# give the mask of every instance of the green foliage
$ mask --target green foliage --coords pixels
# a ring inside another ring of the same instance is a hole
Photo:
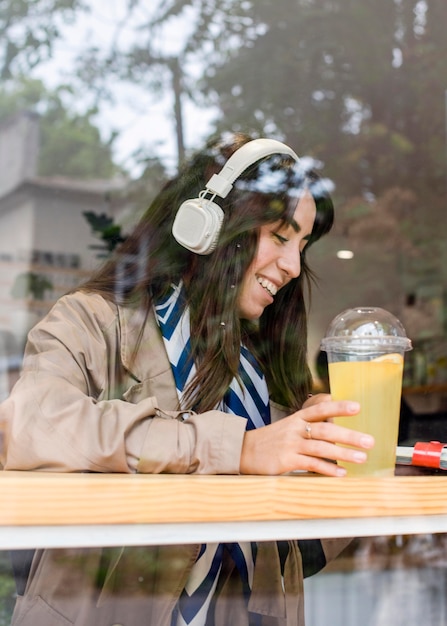
[[[121,170],[113,163],[112,146],[115,134],[106,142],[102,141],[98,128],[94,125],[91,118],[96,114],[97,110],[90,110],[83,114],[68,113],[61,101],[56,99],[52,106],[42,118],[41,123],[41,148],[39,166],[39,174],[44,175],[50,175],[61,174],[75,178],[110,178]]]
[[[107,256],[107,254],[113,251],[118,244],[124,241],[124,238],[121,233],[121,226],[115,223],[113,219],[104,213],[99,214],[89,211],[82,213],[90,225],[93,233],[99,237],[103,244],[98,246],[89,246],[101,251],[98,256],[103,257]]]
[[[0,554],[0,626],[9,626],[13,609],[14,609],[16,588],[8,552],[2,551]]]
[[[109,178],[122,171],[113,163],[112,147],[116,135],[112,134],[108,141],[103,141],[93,119],[98,112],[95,108],[81,114],[73,111],[64,103],[76,96],[68,85],[61,86],[55,90],[48,90],[40,80],[22,77],[13,81],[9,81],[0,88],[0,120],[20,110],[31,110],[40,114],[40,139],[41,147],[39,158],[38,173],[43,176],[63,175],[75,178]]]
[[[419,25],[416,20],[416,0],[399,3],[386,0],[365,0],[359,3],[342,0],[328,3],[315,0],[277,0],[274,4],[266,0],[251,2],[249,23],[244,30],[259,33],[241,49],[229,47],[216,62],[209,63],[201,86],[221,108],[220,128],[250,128],[273,132],[285,138],[302,153],[319,157],[336,182],[339,194],[361,193],[368,190],[378,193],[397,184],[404,186],[430,181],[429,192],[435,196],[444,191],[445,181],[441,173],[446,158],[440,141],[435,154],[434,138],[444,136],[444,90],[447,86],[447,67],[442,61],[447,55],[447,43],[439,23],[447,23],[447,4],[441,0],[428,3],[426,14]]]
[[[73,19],[78,11],[88,6],[81,0],[0,0],[0,78],[4,80],[11,78],[15,73],[26,72],[51,56],[54,42],[60,37],[61,32],[60,28],[63,23]]]
[[[45,296],[45,292],[53,289],[53,284],[46,276],[33,272],[30,271],[18,274],[11,289],[11,293],[12,297],[20,299],[26,298],[30,296],[37,300],[43,300]]]
[[[413,190],[426,204],[440,212],[445,192],[445,91],[447,87],[447,39],[444,33],[447,20],[447,3],[443,0],[397,2],[392,0],[332,0],[206,0],[158,0],[149,12],[144,0],[122,1],[111,48],[104,50],[95,42],[85,52],[77,71],[89,89],[97,88],[98,97],[103,97],[109,85],[120,81],[145,85],[149,93],[175,94],[175,120],[179,153],[183,149],[181,103],[187,97],[204,108],[211,104],[219,109],[215,125],[217,130],[239,129],[276,136],[293,145],[300,154],[310,155],[324,162],[325,173],[335,181],[337,204],[371,193],[377,198],[393,187]],[[113,140],[98,145],[99,132],[93,127],[94,109],[81,116],[60,111],[71,90],[62,87],[44,114],[49,116],[42,144],[49,154],[43,153],[42,172],[63,171],[72,175],[92,176],[108,174],[108,150]],[[175,18],[185,19],[185,40],[177,58],[162,43],[164,30]],[[25,18],[37,3],[29,1],[25,13]],[[191,68],[204,67],[199,79]]]
[[[149,17],[142,11],[144,0],[133,0],[125,19],[117,26],[117,33],[131,21],[136,36],[126,38],[127,46],[116,36],[116,44],[104,57],[96,47],[86,52],[84,68],[90,85],[104,86],[107,76],[147,85],[150,92],[180,89],[182,98],[189,97],[198,105],[219,107],[216,130],[241,129],[283,138],[301,153],[316,157],[325,163],[325,170],[336,183],[338,197],[343,198],[368,192],[378,195],[394,185],[415,188],[421,194],[429,193],[434,202],[445,192],[445,90],[447,86],[447,39],[441,26],[447,24],[447,3],[443,0],[397,2],[392,0],[336,0],[329,2],[318,0],[207,0],[159,0]],[[164,28],[175,18],[187,20],[189,33],[177,60],[157,45]],[[181,63],[181,81],[175,86],[171,75],[174,60]],[[199,80],[188,69],[201,64],[204,70]],[[176,113],[177,132],[181,120]]]

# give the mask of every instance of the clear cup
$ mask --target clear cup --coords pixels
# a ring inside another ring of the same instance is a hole
[[[334,418],[335,423],[373,435],[375,439],[375,446],[367,452],[368,460],[362,464],[339,462],[347,471],[347,476],[385,476],[394,475],[401,401],[404,353],[412,348],[411,342],[399,320],[386,310],[376,307],[358,307],[344,311],[333,319],[321,343],[321,349],[327,352],[331,396],[335,400],[353,400],[360,403],[361,409],[358,415]]]

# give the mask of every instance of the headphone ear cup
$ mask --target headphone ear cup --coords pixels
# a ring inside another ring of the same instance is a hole
[[[197,198],[184,201],[177,212],[172,228],[172,233],[177,242],[187,249],[197,254],[206,255],[211,253],[215,248],[217,244],[224,215],[223,211],[220,206],[209,200]]]

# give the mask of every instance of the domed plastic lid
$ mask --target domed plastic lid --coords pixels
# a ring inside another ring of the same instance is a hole
[[[399,320],[393,315],[382,308],[374,307],[358,307],[351,309],[347,309],[335,317],[331,323],[321,344],[321,349],[327,351],[344,351],[348,350],[365,351],[372,349],[388,352],[403,352],[412,349],[411,340],[407,338],[405,329]]]

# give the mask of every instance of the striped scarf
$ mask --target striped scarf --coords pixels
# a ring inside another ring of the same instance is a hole
[[[172,622],[173,626],[205,626],[208,610],[217,585],[225,552],[232,558],[240,574],[245,598],[247,603],[251,591],[257,548],[257,543],[246,542],[226,544],[203,544],[178,603]],[[156,315],[173,372],[180,404],[182,408],[184,390],[195,375],[195,366],[191,357],[190,326],[189,310],[187,310],[183,285],[172,286],[170,293],[155,304]],[[247,419],[247,431],[270,423],[269,397],[265,378],[252,354],[242,345],[238,372],[241,383],[234,379],[217,409],[225,412],[232,413]]]

